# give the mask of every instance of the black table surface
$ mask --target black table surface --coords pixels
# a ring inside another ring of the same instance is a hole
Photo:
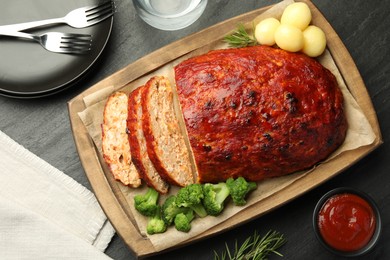
[[[342,186],[354,187],[366,192],[373,197],[380,209],[383,222],[382,236],[379,243],[372,252],[358,259],[390,259],[390,250],[388,239],[390,239],[390,146],[388,142],[390,138],[390,43],[390,2],[382,0],[340,0],[336,1],[326,0],[314,0],[313,2],[324,15],[343,41],[357,65],[374,105],[380,123],[384,144],[354,165],[326,183],[264,216],[257,218],[230,231],[176,250],[152,257],[158,259],[213,259],[213,250],[220,251],[225,247],[225,242],[231,245],[237,240],[241,242],[256,230],[262,235],[271,229],[283,233],[288,241],[280,250],[285,259],[342,259],[325,250],[316,240],[311,221],[313,210],[318,199],[329,190]],[[206,10],[199,20],[187,28],[176,31],[162,31],[151,27],[143,22],[137,15],[130,0],[117,0],[117,7],[112,34],[109,43],[97,65],[81,82],[71,88],[50,97],[27,100],[16,99],[0,96],[0,129],[16,141],[55,167],[67,174],[86,187],[91,188],[80,162],[73,139],[68,115],[67,102],[89,87],[147,54],[181,38],[222,21],[261,7],[278,2],[261,0],[230,1],[226,0],[210,0]],[[135,259],[134,255],[123,242],[119,236],[115,235],[105,252],[114,259]],[[280,259],[273,254],[269,259]]]

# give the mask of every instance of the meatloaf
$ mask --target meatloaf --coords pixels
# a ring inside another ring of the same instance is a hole
[[[223,181],[230,177],[242,176],[249,180],[258,181],[271,177],[280,176],[311,167],[327,157],[342,143],[346,136],[347,124],[343,109],[343,97],[334,75],[315,60],[302,54],[292,53],[266,46],[258,46],[245,48],[217,50],[185,60],[175,67],[175,77],[179,99],[198,173],[198,181],[203,183]]]
[[[156,76],[148,80],[144,87],[141,95],[142,117],[142,128],[145,137],[148,156],[161,177],[169,183],[180,186],[185,186],[194,182],[194,175],[192,168],[190,157],[173,105],[173,94],[171,85],[169,81],[166,77]]]
[[[126,93],[122,92],[116,92],[109,96],[104,109],[102,129],[102,147],[103,157],[115,179],[126,185],[133,187],[139,187],[141,184],[141,179],[136,168],[132,162],[131,154],[127,131],[128,103],[128,97]]]
[[[128,107],[128,120],[127,118],[128,137],[131,149],[131,157],[134,164],[138,172],[142,179],[146,182],[148,186],[152,187],[160,193],[164,194],[168,192],[169,184],[163,180],[160,175],[155,168],[147,153],[147,149],[145,137],[142,128],[142,117],[141,94],[145,87],[141,86],[131,92],[129,96]]]

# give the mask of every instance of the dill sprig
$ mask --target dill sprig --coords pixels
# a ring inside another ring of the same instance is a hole
[[[275,231],[270,231],[262,237],[255,230],[253,236],[248,237],[239,247],[236,239],[235,245],[233,251],[231,251],[226,243],[225,244],[226,250],[219,256],[217,252],[214,251],[214,260],[263,260],[267,259],[268,255],[272,253],[280,256],[284,256],[277,251],[280,247],[286,243],[286,240],[283,235]]]
[[[258,44],[258,43],[254,35],[254,29],[253,27],[252,34],[252,35],[249,34],[245,28],[243,24],[239,23],[237,27],[237,30],[230,34],[224,37],[224,42],[228,43],[229,46],[237,48],[241,47],[254,46]],[[254,28],[254,23],[253,26]]]

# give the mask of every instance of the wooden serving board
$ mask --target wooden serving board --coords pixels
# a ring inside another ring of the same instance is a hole
[[[84,97],[88,96],[109,86],[113,86],[113,90],[120,90],[124,86],[184,55],[216,42],[216,36],[221,38],[236,28],[238,23],[252,22],[257,16],[271,7],[265,7],[233,18],[182,39],[160,49],[138,60],[91,87],[70,101],[68,105],[73,134],[80,159],[96,196],[103,209],[118,233],[136,256],[140,258],[159,253],[150,241],[140,233],[122,192],[118,187],[118,183],[112,178],[93,141],[78,114],[85,109]],[[363,81],[348,51],[336,33],[317,8],[309,0],[304,0],[312,10],[313,24],[322,28],[327,36],[327,47],[350,92],[361,108],[369,122],[376,137],[373,143],[350,151],[345,152],[338,156],[329,164],[324,164],[317,168],[322,174],[309,174],[301,178],[282,190],[249,207],[218,225],[176,246],[179,247],[184,245],[233,228],[254,218],[262,215],[292,200],[328,180],[358,161],[379,146],[382,142],[380,130],[375,111]]]

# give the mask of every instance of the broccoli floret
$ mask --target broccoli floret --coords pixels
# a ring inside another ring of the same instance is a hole
[[[194,218],[193,210],[192,209],[188,209],[186,213],[181,213],[177,214],[174,220],[175,228],[179,231],[185,232],[189,232],[191,228],[191,222]]]
[[[161,207],[159,206],[158,205],[156,211],[155,209],[155,214],[150,218],[147,224],[147,232],[150,236],[151,235],[159,233],[163,233],[167,230],[167,226],[165,222],[162,220],[161,215]]]
[[[174,195],[172,195],[167,198],[162,206],[162,218],[165,222],[167,225],[171,225],[174,221],[175,217],[180,213],[184,213],[188,211],[188,209],[183,207],[178,207],[176,204],[176,196]]]
[[[159,196],[159,193],[155,190],[154,189],[149,187],[146,193],[145,194],[141,194],[134,196],[134,203],[135,207],[142,215],[149,216],[154,216],[158,207],[158,204],[157,204]]]
[[[204,197],[202,185],[200,184],[190,184],[180,189],[177,194],[176,201],[175,201],[177,206],[179,207],[183,207],[190,208],[195,211],[195,212],[199,217],[203,217],[207,216],[207,213],[203,205],[202,206],[202,201]]]
[[[235,205],[241,206],[246,204],[246,200],[245,199],[247,194],[251,191],[257,188],[257,184],[254,182],[247,182],[243,177],[239,177],[235,180],[232,178],[227,179],[226,184],[228,188],[233,201]]]
[[[221,183],[215,184],[207,183],[203,185],[204,197],[203,204],[206,210],[206,211],[209,215],[216,216],[220,214],[224,208],[224,203],[225,199],[229,196],[230,193],[228,188],[227,187],[226,183],[222,182]]]

